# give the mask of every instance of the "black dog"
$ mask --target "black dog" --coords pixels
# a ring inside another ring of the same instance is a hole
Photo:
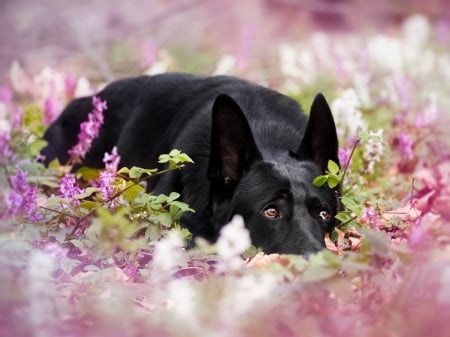
[[[116,145],[121,156],[121,166],[157,167],[158,156],[175,148],[189,154],[195,163],[183,170],[170,173],[152,181],[149,189],[156,193],[180,192],[182,199],[197,211],[183,217],[182,222],[193,234],[213,241],[217,239],[221,227],[228,222],[234,214],[242,214],[254,244],[268,253],[308,254],[324,248],[324,235],[333,228],[335,215],[338,208],[338,188],[316,187],[312,184],[313,178],[325,172],[328,160],[337,162],[338,142],[332,114],[324,97],[320,93],[315,97],[308,122],[296,101],[272,90],[237,78],[224,76],[204,77],[181,74],[165,74],[120,80],[109,85],[97,95],[107,101],[108,109],[104,112],[105,122],[82,165],[101,168],[103,154]],[[47,130],[44,137],[50,144],[42,151],[47,164],[56,157],[63,163],[68,160],[67,150],[76,144],[80,124],[92,109],[91,96],[74,100],[69,104],[58,119]]]

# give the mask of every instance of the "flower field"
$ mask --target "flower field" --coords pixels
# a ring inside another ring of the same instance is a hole
[[[324,183],[330,183],[331,178],[343,181],[342,213],[337,214],[341,224],[326,238],[327,250],[307,258],[287,255],[265,255],[253,247],[241,217],[237,216],[224,228],[216,245],[198,239],[193,249],[183,248],[191,236],[180,224],[181,214],[193,211],[176,193],[160,196],[145,193],[145,181],[171,170],[181,169],[192,159],[177,150],[161,155],[160,161],[168,166],[164,171],[148,168],[118,168],[119,157],[116,151],[105,154],[105,170],[83,168],[72,174],[70,169],[84,156],[103,121],[103,113],[108,113],[108,104],[95,97],[89,119],[83,122],[77,146],[69,152],[71,165],[63,166],[54,161],[46,168],[39,161],[43,132],[71,99],[96,92],[105,85],[105,78],[89,78],[90,71],[67,72],[61,67],[46,67],[34,73],[17,61],[13,62],[0,91],[0,336],[261,336],[449,336],[450,294],[450,23],[433,21],[420,14],[406,18],[391,31],[360,34],[349,32],[336,34],[316,32],[295,41],[280,42],[271,47],[277,50],[269,66],[251,69],[242,66],[243,56],[211,52],[202,73],[237,75],[270,86],[298,100],[307,112],[315,93],[320,91],[328,98],[338,129],[341,170],[330,167]],[[151,59],[143,52],[140,73],[150,74],[188,69],[189,58],[180,58],[178,49],[159,46]]]

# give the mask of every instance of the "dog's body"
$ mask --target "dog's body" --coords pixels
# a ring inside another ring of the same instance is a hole
[[[338,162],[337,153],[338,146],[335,127],[331,113],[323,96],[318,95],[313,103],[309,121],[295,101],[270,89],[232,77],[202,77],[180,74],[165,74],[127,79],[112,83],[97,95],[107,102],[108,108],[104,113],[105,121],[98,138],[94,142],[83,163],[87,166],[101,167],[103,154],[116,146],[121,157],[121,166],[157,167],[158,156],[175,148],[187,153],[194,160],[195,164],[152,180],[149,189],[156,193],[180,192],[182,199],[197,211],[183,216],[182,223],[194,234],[214,241],[223,225],[235,214],[243,215],[253,243],[268,252],[307,254],[324,248],[324,234],[332,228],[338,207],[337,190],[331,190],[326,186],[319,188],[312,185],[313,178],[325,171],[328,160]],[[63,164],[68,158],[67,151],[76,143],[80,124],[92,109],[91,98],[82,98],[73,101],[49,128],[43,137],[50,143],[42,152],[48,162],[57,157]]]

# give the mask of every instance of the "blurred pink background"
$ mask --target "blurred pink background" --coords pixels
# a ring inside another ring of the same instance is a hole
[[[227,53],[235,55],[243,68],[270,65],[270,60],[276,51],[272,47],[274,42],[298,40],[315,30],[323,30],[333,34],[348,32],[395,32],[396,25],[411,14],[421,13],[440,25],[443,38],[448,39],[450,8],[447,0],[393,0],[375,1],[351,0],[229,0],[141,0],[133,1],[87,0],[70,1],[60,0],[0,0],[0,81],[5,82],[11,62],[18,60],[27,71],[35,73],[47,65],[78,73],[83,68],[83,73],[90,77],[111,80],[125,74],[130,75],[136,74],[154,61],[160,47],[174,49],[185,58],[187,63],[202,64],[204,72],[213,66],[208,63],[208,55],[214,52],[216,56]]]

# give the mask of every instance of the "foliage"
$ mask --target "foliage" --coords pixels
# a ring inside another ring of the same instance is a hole
[[[395,35],[343,36],[314,35],[300,44],[279,45],[281,82],[277,88],[305,102],[311,99],[318,87],[328,95],[339,132],[341,170],[336,163],[328,162],[328,172],[311,182],[317,185],[342,186],[342,210],[336,218],[342,223],[326,239],[327,249],[309,257],[264,254],[251,247],[249,237],[241,218],[237,216],[223,231],[216,246],[198,239],[189,251],[184,248],[191,235],[179,225],[181,214],[194,211],[180,199],[180,194],[156,195],[146,192],[145,182],[169,171],[182,169],[193,162],[187,155],[177,150],[161,155],[159,162],[168,168],[162,170],[134,167],[117,169],[118,159],[116,152],[105,155],[105,170],[82,168],[75,173],[55,161],[47,169],[35,159],[44,144],[39,138],[45,128],[57,115],[55,108],[77,96],[86,80],[71,78],[70,90],[63,84],[69,82],[64,73],[47,69],[33,79],[16,63],[11,70],[11,83],[2,87],[0,98],[0,267],[0,334],[7,336],[143,336],[403,336],[445,336],[450,304],[450,213],[450,150],[446,135],[449,118],[450,49],[431,38],[432,24],[422,17],[412,17],[404,26],[417,25],[413,35],[410,29],[399,30]],[[323,50],[333,50],[334,58],[327,57]],[[105,105],[95,105],[93,111],[104,110]]]

